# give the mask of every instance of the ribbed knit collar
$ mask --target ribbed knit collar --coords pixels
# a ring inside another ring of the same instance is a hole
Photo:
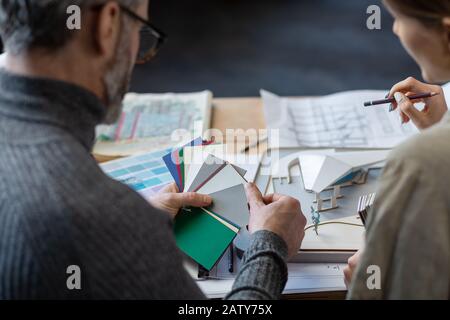
[[[92,149],[95,139],[95,127],[102,122],[106,113],[106,108],[98,98],[91,92],[78,86],[69,83],[51,79],[26,77],[8,72],[0,67],[0,113],[9,116],[35,122],[42,122],[61,127],[65,129],[75,136],[89,151]]]

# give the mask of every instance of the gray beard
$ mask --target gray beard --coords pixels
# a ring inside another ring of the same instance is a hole
[[[128,33],[127,30],[123,30],[114,61],[111,67],[105,74],[103,78],[104,84],[106,90],[107,108],[106,116],[103,121],[104,124],[112,124],[117,122],[122,112],[123,106],[123,99],[126,93],[128,92],[131,79],[132,69],[131,62],[127,50],[128,45],[126,41]]]

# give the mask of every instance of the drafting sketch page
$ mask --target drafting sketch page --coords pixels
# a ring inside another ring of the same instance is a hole
[[[131,93],[127,94],[124,100],[124,107],[117,123],[113,125],[101,125],[96,128],[97,143],[94,147],[94,154],[113,156],[128,156],[143,152],[148,152],[170,147],[176,144],[182,144],[183,141],[175,141],[171,139],[173,133],[177,131],[188,135],[205,137],[203,133],[209,128],[211,115],[212,94],[209,90],[195,93],[177,94],[172,93],[162,94],[141,94]]]
[[[364,102],[384,98],[387,91],[349,91],[321,97],[307,98],[284,98],[263,90],[261,94],[263,100],[266,122],[269,129],[279,129],[279,146],[272,139],[269,143],[271,147],[296,147],[302,146],[315,147],[334,147],[391,148],[418,132],[412,123],[401,125],[398,112],[388,112],[388,105],[364,107]]]

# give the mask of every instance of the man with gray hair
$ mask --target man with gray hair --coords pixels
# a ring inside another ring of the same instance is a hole
[[[121,111],[123,97],[127,90],[133,66],[136,61],[145,62],[156,54],[165,36],[147,20],[148,0],[96,1],[80,0],[0,0],[0,34],[7,50],[1,60],[0,77],[0,299],[200,299],[205,297],[182,266],[182,257],[176,246],[172,231],[172,219],[183,206],[206,206],[212,202],[208,196],[192,193],[180,193],[173,184],[151,199],[144,199],[126,186],[107,177],[100,169],[90,154],[97,124],[115,122]],[[248,227],[252,237],[242,267],[227,299],[275,299],[280,296],[287,278],[286,260],[298,250],[302,239],[305,222],[299,202],[289,197],[275,194],[263,197],[254,185],[248,184],[247,191],[251,212]],[[67,28],[68,8],[77,5],[82,15],[81,30]],[[73,272],[79,277],[72,283]]]

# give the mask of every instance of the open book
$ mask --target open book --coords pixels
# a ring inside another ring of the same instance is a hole
[[[190,141],[193,136],[203,136],[203,132],[208,129],[210,125],[212,101],[212,94],[209,90],[195,93],[176,94],[172,93],[162,94],[138,94],[134,93],[126,94],[123,111],[117,123],[113,125],[102,125],[97,127],[97,140],[93,151],[95,155],[115,157],[122,156],[129,156],[167,148],[185,142],[178,139],[174,140],[172,135],[178,132],[177,136],[186,136],[185,140]]]

